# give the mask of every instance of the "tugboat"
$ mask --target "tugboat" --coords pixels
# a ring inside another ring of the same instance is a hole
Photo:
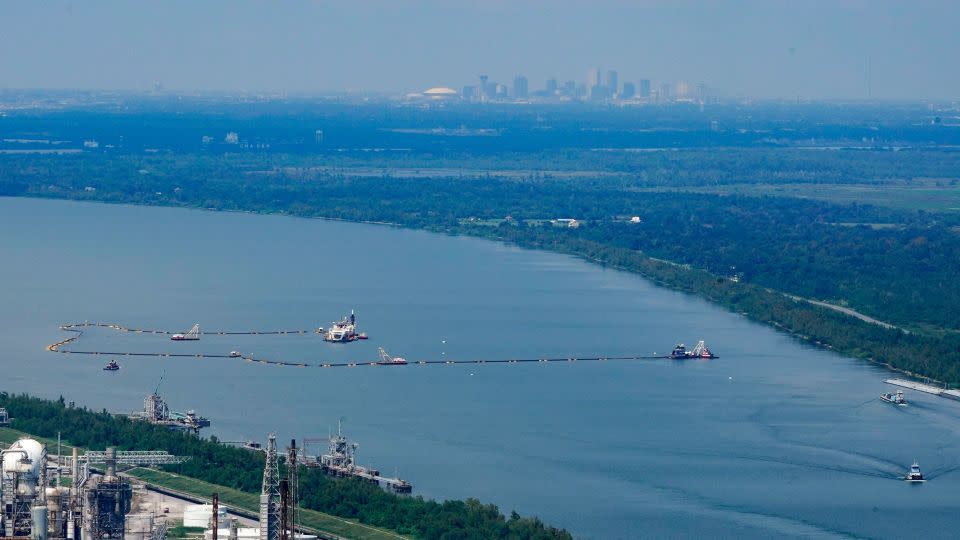
[[[404,358],[398,357],[392,357],[380,346],[379,351],[381,360],[375,363],[375,365],[405,365],[408,363]]]
[[[238,358],[242,356],[240,352],[238,351],[231,351],[228,355],[232,358]]]
[[[108,371],[116,371],[120,369],[119,365],[115,360],[111,360],[107,365],[103,367],[103,370]]]
[[[884,393],[880,395],[880,399],[885,402],[894,404],[900,406],[906,406],[907,402],[902,391],[898,390],[896,394],[888,393]]]
[[[719,358],[717,355],[713,354],[711,350],[706,346],[704,341],[700,340],[697,344],[694,349],[690,351],[686,350],[685,345],[681,343],[677,344],[668,357],[668,358],[676,360],[683,359],[692,359],[696,358],[703,359],[714,359]]]
[[[910,482],[924,482],[926,481],[924,477],[919,468],[918,464],[915,460],[911,467],[910,471],[904,478],[905,481]]]
[[[675,359],[686,359],[691,357],[690,353],[687,352],[684,344],[678,343],[670,354],[668,358]]]

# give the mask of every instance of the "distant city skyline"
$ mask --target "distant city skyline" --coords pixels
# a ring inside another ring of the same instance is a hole
[[[634,82],[621,80],[618,71],[614,69],[605,70],[605,76],[601,69],[595,67],[588,70],[585,78],[579,81],[572,79],[564,81],[562,85],[553,77],[546,79],[541,87],[531,86],[528,78],[523,73],[514,77],[512,86],[493,80],[486,74],[479,75],[474,83],[463,85],[460,90],[447,86],[432,87],[420,92],[408,92],[404,97],[408,99],[450,100],[459,99],[473,102],[502,101],[531,101],[535,102],[566,101],[614,102],[621,103],[662,103],[672,101],[706,103],[709,97],[717,98],[719,96],[708,96],[708,84],[699,82],[692,86],[685,81],[678,81],[673,85],[667,81],[661,81],[659,87],[654,90],[650,79],[639,79],[640,93],[636,91],[637,86]]]
[[[619,88],[629,81],[638,96],[647,89],[643,80],[654,81],[649,94],[666,90],[683,80],[694,93],[700,83],[725,96],[790,99],[948,99],[960,97],[960,71],[954,69],[960,38],[952,23],[960,18],[960,3],[932,0],[909,3],[887,0],[812,1],[748,0],[737,2],[642,0],[610,0],[593,3],[491,0],[471,2],[428,0],[352,2],[334,0],[275,3],[213,1],[197,3],[182,0],[129,2],[115,0],[83,3],[60,0],[37,2],[13,0],[0,3],[0,17],[7,23],[0,37],[0,89],[34,88],[151,90],[158,83],[171,90],[313,93],[336,92],[406,93],[441,85],[458,89],[475,82],[481,73],[513,89],[518,77],[526,77],[528,93],[572,80],[591,88],[615,70]]]

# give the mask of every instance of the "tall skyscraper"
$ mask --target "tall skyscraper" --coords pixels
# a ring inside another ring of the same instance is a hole
[[[608,88],[609,94],[612,96],[616,95],[619,89],[619,85],[618,74],[616,70],[608,70],[607,73],[606,85]]]
[[[528,95],[528,79],[524,76],[520,75],[515,78],[513,82],[513,97],[517,99],[526,99]]]
[[[660,85],[659,97],[661,101],[665,101],[671,99],[671,85],[666,82],[662,82]]]
[[[621,99],[632,99],[635,95],[635,85],[630,82],[624,82],[623,85],[622,90],[620,95]]]
[[[589,88],[602,84],[601,77],[601,72],[599,68],[591,68],[588,74],[586,87]]]
[[[480,88],[479,86],[480,93],[480,97],[481,101],[482,101],[492,96],[488,84],[488,75],[479,75],[480,83]]]
[[[648,79],[640,79],[640,97],[647,99],[651,97],[651,81]]]
[[[553,96],[557,93],[558,85],[557,81],[555,78],[551,78],[546,81],[545,91],[548,96]]]

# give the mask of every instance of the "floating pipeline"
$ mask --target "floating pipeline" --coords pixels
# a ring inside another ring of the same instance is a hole
[[[78,340],[85,333],[81,328],[96,327],[107,328],[122,332],[168,335],[176,333],[172,331],[128,328],[118,324],[85,322],[60,326],[61,330],[75,333],[75,335],[47,346],[48,351],[64,354],[142,357],[216,359],[236,359],[254,363],[285,367],[350,368],[368,366],[388,367],[414,365],[510,364],[521,363],[561,363],[584,362],[661,360],[672,358],[668,355],[653,355],[570,357],[520,358],[516,359],[421,360],[411,361],[405,364],[385,364],[379,361],[368,361],[329,363],[311,363],[282,361],[245,355],[238,356],[229,354],[138,352],[65,350],[64,347]],[[311,333],[306,330],[279,330],[277,331],[209,331],[201,333],[208,335],[290,335]]]

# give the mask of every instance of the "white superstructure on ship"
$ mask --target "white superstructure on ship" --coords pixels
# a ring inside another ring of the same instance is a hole
[[[325,332],[323,328],[317,329],[319,333],[323,334],[324,341],[341,343],[350,342],[360,339],[367,339],[366,334],[357,332],[356,317],[352,309],[349,317],[345,317],[340,321],[332,322],[330,327]]]

